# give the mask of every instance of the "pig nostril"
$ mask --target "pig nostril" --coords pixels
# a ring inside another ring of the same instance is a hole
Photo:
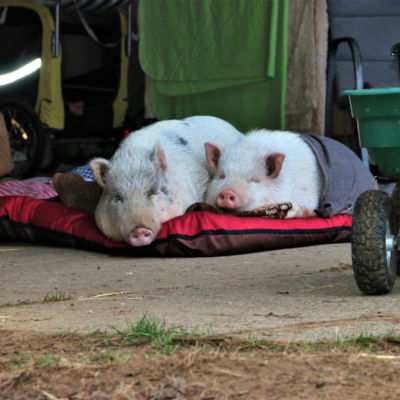
[[[153,233],[150,229],[144,228],[138,228],[134,230],[133,230],[130,235],[131,238],[137,240],[145,239],[149,239],[152,238]]]
[[[229,200],[233,202],[235,199],[235,197],[231,195],[229,198]]]

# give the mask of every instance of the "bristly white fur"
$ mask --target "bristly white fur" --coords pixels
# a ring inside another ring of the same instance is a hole
[[[241,135],[233,126],[218,118],[199,116],[180,120],[170,120],[158,122],[133,133],[124,140],[106,167],[105,182],[103,193],[95,213],[96,223],[105,235],[115,240],[126,241],[129,235],[136,227],[145,226],[157,233],[162,223],[183,213],[193,203],[203,201],[206,189],[210,178],[204,154],[204,142],[211,141],[224,146],[238,139]],[[157,144],[162,151],[166,161],[166,169],[162,172],[157,166],[154,151]],[[165,186],[167,194],[159,193],[148,198],[147,194],[155,184]],[[124,202],[114,200],[117,193]]]
[[[313,210],[317,208],[319,202],[321,183],[320,171],[313,153],[309,146],[301,139],[301,135],[292,132],[284,131],[257,130],[251,132],[244,136],[235,144],[221,148],[221,154],[218,165],[218,169],[209,186],[206,202],[215,206],[218,194],[225,189],[232,189],[241,196],[242,204],[241,210],[253,210],[266,205],[287,202],[291,202],[308,209]],[[275,178],[268,177],[265,162],[267,156],[275,153],[281,153],[285,155],[284,161],[279,175]]]

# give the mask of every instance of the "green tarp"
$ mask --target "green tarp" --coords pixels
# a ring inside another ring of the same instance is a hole
[[[140,62],[147,78],[147,107],[151,114],[159,119],[182,118],[191,115],[214,115],[226,119],[242,130],[265,127],[272,128],[283,128],[286,81],[288,0],[146,0],[139,3],[139,52]]]

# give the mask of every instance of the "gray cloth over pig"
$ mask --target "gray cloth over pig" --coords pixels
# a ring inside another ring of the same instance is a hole
[[[351,214],[355,203],[360,194],[365,191],[378,188],[376,182],[371,173],[353,151],[338,141],[325,137],[309,134],[300,135],[306,143],[310,146],[317,160],[321,174],[321,191],[319,208],[315,210],[317,214],[323,217],[328,217],[339,214]]]

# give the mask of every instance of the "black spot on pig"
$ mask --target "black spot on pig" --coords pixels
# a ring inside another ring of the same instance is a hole
[[[160,191],[166,195],[168,195],[169,192],[167,186],[163,185],[161,185],[160,190]]]
[[[188,143],[186,139],[183,138],[178,136],[177,139],[177,144],[185,146],[187,146]]]

